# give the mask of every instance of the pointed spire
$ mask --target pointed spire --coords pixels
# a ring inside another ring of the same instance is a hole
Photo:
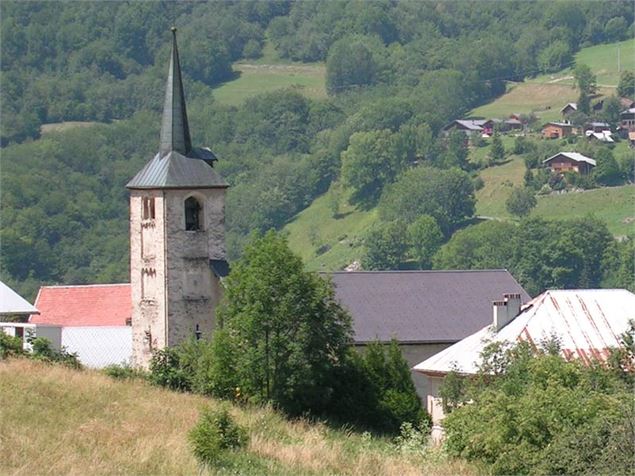
[[[161,156],[173,151],[187,156],[190,152],[192,147],[187,116],[185,99],[176,39],[176,28],[172,26],[173,40],[172,51],[167,81],[160,141],[160,152]]]

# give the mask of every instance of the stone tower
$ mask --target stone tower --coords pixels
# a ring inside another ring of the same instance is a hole
[[[224,202],[227,185],[213,167],[216,158],[208,148],[192,148],[176,40],[176,29],[172,28],[172,51],[167,81],[159,151],[127,185],[130,192],[130,264],[132,297],[133,363],[138,366],[147,367],[153,351],[211,333],[215,324],[215,309],[221,296],[220,280],[228,271],[224,238]]]

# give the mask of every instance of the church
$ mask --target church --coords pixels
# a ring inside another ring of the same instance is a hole
[[[217,159],[210,149],[194,147],[190,135],[175,28],[172,28],[172,42],[158,152],[127,184],[130,194],[130,283],[103,285],[64,286],[42,286],[35,303],[39,313],[30,317],[29,325],[60,329],[58,345],[77,352],[84,365],[96,367],[125,362],[147,368],[154,351],[191,339],[209,337],[214,331],[216,309],[223,295],[223,279],[230,271],[225,248],[225,195],[229,186],[213,167]],[[531,298],[507,270],[412,271],[344,272],[327,273],[325,277],[332,280],[338,300],[353,318],[354,344],[361,347],[373,341],[387,342],[396,338],[406,360],[413,366],[477,331],[491,321],[492,303],[507,293],[519,294],[525,303]],[[423,398],[427,393],[425,376],[412,374],[418,393]]]

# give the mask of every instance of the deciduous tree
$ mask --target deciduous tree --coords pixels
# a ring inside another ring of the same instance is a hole
[[[302,261],[289,250],[286,239],[270,231],[263,236],[255,239],[246,247],[243,257],[233,266],[231,275],[226,279],[225,302],[218,314],[220,325],[231,341],[231,346],[235,351],[236,380],[241,392],[247,399],[257,402],[270,402],[290,414],[297,415],[307,411],[320,413],[332,398],[333,371],[342,360],[351,341],[351,324],[349,315],[336,302],[332,285],[317,275],[304,271]]]

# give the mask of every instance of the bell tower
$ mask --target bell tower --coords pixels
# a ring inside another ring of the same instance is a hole
[[[176,38],[176,28],[172,28],[172,51],[168,73],[162,122],[159,151],[127,185],[130,192],[130,266],[132,299],[133,365],[147,367],[154,350],[177,344],[191,338],[199,338],[212,332],[215,325],[215,310],[222,293],[220,280],[228,272],[224,235],[224,204],[227,185],[214,168],[215,156],[208,148],[192,148]]]

